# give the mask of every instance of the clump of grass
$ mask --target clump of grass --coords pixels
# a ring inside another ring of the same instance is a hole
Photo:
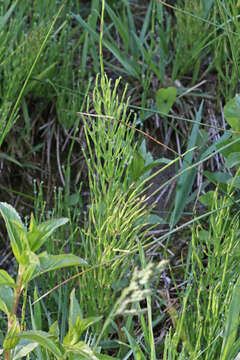
[[[171,316],[176,328],[171,330],[166,338],[164,359],[177,359],[181,358],[196,359],[233,359],[239,351],[239,344],[236,335],[238,323],[233,320],[239,311],[239,305],[234,307],[235,298],[238,291],[239,263],[238,259],[239,239],[239,212],[232,214],[231,190],[227,197],[219,197],[216,189],[212,204],[212,210],[219,210],[210,216],[207,224],[200,223],[192,226],[192,240],[189,250],[185,278],[187,282],[186,289],[181,298],[182,307],[179,313],[175,310],[171,311]],[[182,349],[179,354],[179,345]]]
[[[186,74],[192,73],[192,79],[191,84],[194,84],[198,76],[202,59],[207,56],[211,49],[208,45],[211,39],[213,30],[212,27],[207,20],[208,20],[211,12],[210,12],[213,2],[209,0],[210,6],[206,6],[206,1],[203,0],[199,1],[195,1],[185,0],[180,8],[175,8],[176,21],[175,30],[172,34],[175,53],[175,58],[173,62],[172,79],[180,78]]]
[[[239,69],[240,52],[238,42],[240,32],[239,17],[240,15],[239,8],[234,1],[231,0],[225,3],[218,1],[216,3],[217,10],[215,16],[220,24],[218,34],[214,43],[214,49],[213,63],[215,64],[218,74],[219,90],[226,100],[228,100],[233,97],[239,83],[240,67]]]

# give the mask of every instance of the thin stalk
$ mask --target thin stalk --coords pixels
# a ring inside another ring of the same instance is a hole
[[[102,47],[103,39],[103,33],[104,19],[105,1],[106,0],[102,0],[102,5],[101,18],[100,29],[99,46],[100,65],[101,69],[101,74],[102,78],[104,76],[104,72],[103,57]]]

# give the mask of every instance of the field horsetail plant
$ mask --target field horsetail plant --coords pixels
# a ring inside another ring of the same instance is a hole
[[[127,281],[131,258],[131,252],[137,245],[138,240],[142,243],[147,242],[147,218],[150,212],[143,203],[144,199],[142,185],[129,182],[129,169],[134,156],[135,147],[134,138],[134,129],[135,119],[133,114],[127,111],[129,101],[125,99],[126,87],[120,100],[117,94],[119,79],[113,84],[105,75],[97,78],[93,94],[94,115],[82,115],[84,125],[87,147],[84,152],[88,168],[91,203],[85,231],[82,235],[84,245],[84,258],[88,259],[89,266],[111,261],[108,266],[97,268],[94,272],[84,274],[80,282],[81,294],[81,303],[88,316],[96,316],[96,314],[108,314],[114,303],[122,287]],[[123,258],[116,255],[129,254]]]

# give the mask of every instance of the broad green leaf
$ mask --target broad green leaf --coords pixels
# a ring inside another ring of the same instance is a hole
[[[34,343],[36,342],[52,353],[57,359],[62,360],[63,358],[63,354],[60,348],[57,343],[53,340],[51,335],[49,333],[42,331],[35,331],[31,330],[33,331],[25,331],[18,334],[14,336],[14,338],[23,339],[27,339],[33,341]]]
[[[15,355],[14,355],[12,360],[16,360],[20,359],[24,357],[26,360],[26,355],[27,355],[33,351],[39,344],[36,342],[30,342],[25,345],[21,345],[19,344],[16,346]]]
[[[228,123],[232,128],[235,131],[240,131],[240,94],[237,94],[234,98],[227,102],[227,103],[224,107],[224,115]]]
[[[176,99],[177,93],[177,89],[174,87],[169,87],[167,88],[162,88],[157,91],[156,98],[156,102],[158,111],[165,114],[168,114],[174,103]]]
[[[13,253],[17,261],[19,262],[20,256],[23,250],[26,246],[26,238],[27,230],[21,220],[20,216],[12,206],[6,203],[0,202],[0,212],[2,216],[4,219],[9,237]]]
[[[16,286],[14,279],[4,270],[0,270],[0,286],[5,286],[5,285],[15,288]]]
[[[13,300],[14,294],[12,288],[8,286],[1,286],[0,289],[0,310],[2,310],[5,314],[9,315],[11,312],[13,304]]]
[[[33,277],[34,278],[40,274],[46,272],[59,269],[62,268],[72,266],[80,266],[85,265],[88,263],[87,262],[79,257],[72,254],[52,255],[50,255],[45,252],[39,255],[40,266],[35,273]]]
[[[130,165],[130,169],[129,169],[131,177],[131,181],[136,182],[140,177],[143,171],[144,167],[144,163],[145,163],[144,159],[139,152],[139,151],[136,150],[134,154],[134,157]]]
[[[76,322],[78,316],[81,320],[83,317],[83,315],[79,304],[76,298],[75,293],[75,289],[73,289],[70,295],[70,303],[69,314],[68,323],[69,329],[70,329],[76,325]]]
[[[51,235],[57,228],[67,223],[68,219],[67,218],[53,219],[49,220],[38,225],[37,226],[34,219],[32,215],[31,219],[31,223],[29,231],[27,235],[30,248],[33,252],[36,252],[44,243]]]
[[[230,156],[227,156],[225,166],[227,168],[231,168],[235,166],[239,165],[240,161],[240,152],[234,152],[228,155]]]

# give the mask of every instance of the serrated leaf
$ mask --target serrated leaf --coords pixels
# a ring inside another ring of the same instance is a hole
[[[15,257],[18,262],[21,254],[23,250],[26,245],[26,238],[27,230],[22,222],[22,221],[19,215],[15,209],[10,205],[6,203],[0,202],[0,212],[5,222],[11,245],[13,253]]]
[[[14,279],[4,270],[0,270],[0,286],[9,286],[15,288],[16,286]]]
[[[224,115],[228,123],[232,128],[235,131],[240,131],[240,94],[237,94],[234,98],[227,102],[227,103],[224,107]]]
[[[177,93],[177,89],[174,87],[169,87],[167,88],[162,88],[157,91],[156,98],[156,102],[158,111],[165,114],[168,114],[174,103],[176,99]]]
[[[52,337],[49,333],[42,331],[37,331],[31,330],[33,331],[26,331],[22,332],[19,334],[15,335],[15,338],[22,339],[27,339],[36,342],[42,346],[56,356],[57,359],[62,360],[63,358],[63,354],[59,347],[52,338]]]
[[[31,226],[27,235],[30,248],[33,252],[36,252],[52,234],[57,228],[67,223],[69,219],[65,218],[61,218],[59,219],[52,219],[42,223],[38,225],[36,225],[34,220],[31,221]]]

